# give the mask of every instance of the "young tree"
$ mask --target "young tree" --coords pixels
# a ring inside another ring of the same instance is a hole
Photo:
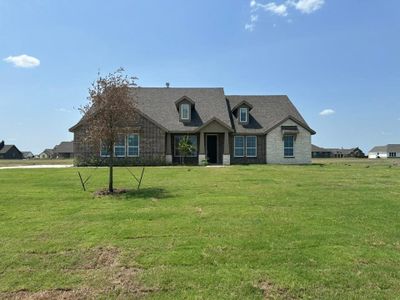
[[[190,136],[186,136],[181,139],[180,140],[178,144],[178,149],[180,153],[181,157],[181,164],[184,164],[184,158],[188,155],[192,153],[195,149],[189,137]]]
[[[125,137],[125,135],[132,132],[132,126],[137,118],[138,114],[136,108],[136,98],[131,88],[137,86],[135,82],[136,77],[129,77],[123,73],[125,69],[121,68],[103,77],[98,73],[98,78],[94,81],[89,89],[88,103],[84,106],[80,108],[86,128],[87,143],[101,147],[107,150],[108,155],[109,177],[109,185],[108,189],[110,193],[114,193],[113,178],[113,170],[115,153],[114,152],[114,146],[121,137]]]

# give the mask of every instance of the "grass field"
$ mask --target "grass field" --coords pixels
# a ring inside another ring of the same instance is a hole
[[[56,299],[96,298],[203,299],[293,299],[300,298],[323,299],[394,299],[400,294],[400,167],[396,161],[371,162],[367,160],[339,162],[335,160],[308,166],[240,166],[221,168],[189,167],[147,168],[141,191],[118,197],[93,198],[92,193],[107,184],[107,169],[78,169],[86,176],[92,173],[88,192],[82,192],[76,169],[0,170],[0,298]],[[126,169],[117,167],[115,180],[118,187],[134,187],[133,179]]]

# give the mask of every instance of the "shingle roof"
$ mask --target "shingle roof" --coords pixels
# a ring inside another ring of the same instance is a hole
[[[137,105],[139,110],[161,126],[172,132],[187,131],[194,131],[215,117],[227,126],[231,127],[230,119],[224,92],[223,88],[144,88],[140,88],[132,89],[132,96],[137,98]],[[176,108],[175,101],[185,96],[189,98],[194,102],[195,107],[191,122],[185,123],[180,122],[178,109]]]
[[[272,96],[245,96],[234,95],[230,96],[226,96],[229,102],[231,108],[236,107],[240,102],[245,101],[254,107],[253,108],[250,113],[249,123],[246,125],[239,124],[238,119],[233,116],[233,121],[236,132],[241,133],[263,133],[273,128],[281,121],[291,117],[299,122],[313,133],[312,129],[308,126],[306,122],[292,103],[287,96],[282,95]]]
[[[262,134],[279,125],[279,123],[289,118],[294,120],[313,134],[315,133],[307,124],[298,111],[291,102],[287,96],[241,96],[235,95],[229,96],[225,96],[223,88],[152,88],[140,87],[131,89],[131,93],[132,99],[136,99],[138,110],[144,115],[150,119],[160,127],[169,132],[192,132],[197,130],[212,120],[220,121],[223,125],[231,129],[235,129],[238,133],[245,133]],[[184,97],[188,97],[194,104],[191,121],[186,123],[181,122],[179,118],[179,112],[176,106],[176,101]],[[239,124],[237,118],[231,114],[231,109],[242,102],[246,103],[254,108],[250,111],[249,123],[246,125]],[[69,130],[72,131],[83,122],[82,118],[81,121]]]
[[[400,152],[400,144],[387,144],[389,145],[381,146],[376,146],[372,148],[369,152],[370,153],[376,153],[381,152],[385,153],[394,152]]]
[[[62,142],[58,145],[54,147],[53,151],[55,152],[53,153],[73,153],[73,142],[64,142],[66,141]]]
[[[13,146],[14,148],[14,145],[4,145],[0,150],[0,154],[4,154],[8,152]]]

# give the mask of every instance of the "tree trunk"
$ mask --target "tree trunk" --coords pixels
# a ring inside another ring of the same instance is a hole
[[[109,193],[113,193],[114,192],[113,185],[113,165],[114,151],[113,147],[111,147],[109,163]]]

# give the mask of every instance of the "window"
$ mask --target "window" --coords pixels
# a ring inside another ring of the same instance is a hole
[[[181,120],[189,120],[190,118],[190,105],[186,103],[182,104],[181,103],[180,110],[180,114]]]
[[[257,140],[256,136],[247,136],[246,139],[246,156],[249,157],[256,157],[257,155]]]
[[[139,155],[139,135],[137,134],[129,134],[127,138],[127,156],[130,157],[138,157]]]
[[[190,138],[189,139],[189,140],[194,148],[194,151],[190,154],[186,156],[189,157],[196,157],[198,148],[197,145],[197,136],[195,135],[175,135],[174,140],[174,156],[179,157],[181,157],[182,156],[179,150],[179,144],[180,140],[186,137]]]
[[[284,157],[294,157],[294,136],[292,135],[286,135],[283,137],[284,143]]]
[[[234,156],[237,157],[257,157],[257,137],[255,136],[235,136],[234,139]]]
[[[244,157],[244,137],[242,136],[235,136],[234,139],[234,156],[237,157]]]
[[[397,153],[395,152],[389,152],[389,157],[396,157],[397,155]]]
[[[105,143],[101,142],[100,156],[103,157],[109,157],[110,155],[110,154]],[[43,157],[46,155],[44,154],[41,156]]]
[[[119,135],[115,143],[114,148],[115,157],[125,157],[126,147],[125,142],[126,144],[126,141],[125,136],[121,135]]]
[[[240,123],[247,123],[248,121],[248,109],[244,107],[243,107],[239,109],[239,119]]]

